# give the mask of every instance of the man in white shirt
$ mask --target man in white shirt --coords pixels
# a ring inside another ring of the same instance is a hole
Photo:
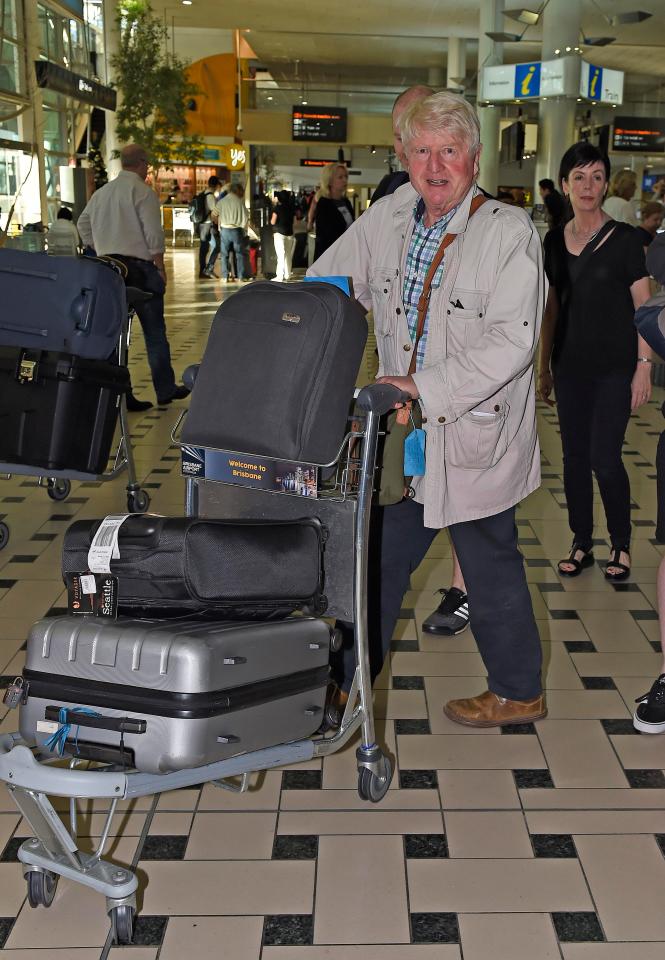
[[[217,219],[221,237],[221,276],[222,282],[227,282],[229,273],[229,252],[233,247],[236,263],[236,274],[238,281],[244,281],[252,278],[245,277],[245,262],[246,228],[248,217],[247,209],[244,202],[244,188],[239,184],[233,184],[227,194],[216,203],[212,216]]]
[[[145,339],[149,364],[158,404],[162,405],[187,396],[190,391],[183,385],[176,385],[164,317],[164,295],[166,284],[164,261],[164,238],[158,196],[145,182],[149,167],[146,150],[137,144],[129,144],[122,149],[120,156],[122,169],[116,179],[106,184],[94,193],[78,220],[78,228],[83,244],[94,249],[98,256],[111,256],[123,262],[127,268],[126,284],[149,292],[153,296],[136,308]],[[128,398],[128,410],[148,410],[152,404],[136,400],[131,394]]]

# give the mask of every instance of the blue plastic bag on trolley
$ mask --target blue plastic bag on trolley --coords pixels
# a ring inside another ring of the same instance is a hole
[[[652,297],[636,311],[634,320],[638,333],[657,354],[660,358],[665,360],[665,291]]]

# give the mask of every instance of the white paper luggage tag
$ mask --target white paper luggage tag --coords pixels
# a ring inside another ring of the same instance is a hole
[[[120,527],[130,514],[123,515],[110,515],[104,518],[94,536],[88,552],[88,570],[93,573],[111,573],[110,563],[111,559],[119,559],[118,532]]]

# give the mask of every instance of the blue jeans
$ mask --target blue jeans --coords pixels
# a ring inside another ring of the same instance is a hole
[[[175,376],[171,363],[170,348],[166,333],[164,314],[164,299],[165,285],[155,265],[151,262],[115,253],[111,255],[125,264],[128,272],[125,281],[126,285],[136,287],[152,294],[150,299],[135,308],[142,327],[153,384],[158,401],[171,399],[176,388]]]
[[[239,281],[245,278],[244,259],[245,231],[241,228],[232,228],[222,227],[220,231],[221,237],[221,275],[223,279],[228,279],[229,271],[229,266],[228,261],[230,249],[233,248],[234,252],[236,267],[236,276]]]

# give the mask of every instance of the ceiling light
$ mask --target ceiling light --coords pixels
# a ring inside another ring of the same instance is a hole
[[[505,10],[504,15],[509,18],[522,23],[533,26],[537,24],[539,19],[540,14],[537,12],[522,8],[511,10]]]
[[[618,25],[636,23],[641,22],[651,17],[653,14],[638,10],[636,11],[630,11],[618,14],[610,17],[609,22],[614,26]]]
[[[571,52],[571,48],[570,46],[566,46],[565,50],[567,51],[565,52]]]
[[[610,44],[616,41],[616,37],[598,36],[600,37],[586,37],[582,36],[582,42],[584,45],[599,46],[605,46]]]
[[[185,5],[192,5],[193,0],[182,0],[182,4]]]
[[[521,39],[521,35],[512,33],[491,31],[484,34],[486,36],[496,42],[519,42]]]
[[[559,55],[561,51],[558,48],[554,50],[555,55]]]
[[[269,101],[272,101],[273,99],[273,97],[272,96],[268,96],[266,99]]]
[[[302,105],[307,105],[308,103],[308,101],[304,99],[300,101]]]

